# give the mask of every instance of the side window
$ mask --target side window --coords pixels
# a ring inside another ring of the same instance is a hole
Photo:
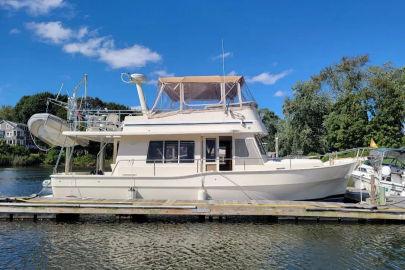
[[[246,158],[250,156],[249,155],[248,149],[246,144],[245,139],[235,139],[235,156],[238,157],[242,157]]]
[[[180,163],[194,163],[194,153],[195,145],[194,141],[180,141],[179,154]]]
[[[209,162],[215,162],[216,158],[216,139],[206,139],[206,161]]]
[[[163,159],[163,141],[150,141],[147,156],[147,163],[159,162],[161,163]]]
[[[266,155],[266,151],[262,142],[261,138],[259,136],[255,136],[255,139],[258,146],[261,154],[264,155]]]
[[[164,154],[166,164],[167,163],[177,163],[178,161],[178,141],[165,141]]]

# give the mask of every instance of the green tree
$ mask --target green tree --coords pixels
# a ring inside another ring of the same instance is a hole
[[[405,68],[397,69],[388,64],[382,67],[370,67],[369,86],[369,93],[370,113],[372,117],[370,123],[370,130],[371,136],[379,146],[392,147],[399,147],[404,146],[404,140],[405,106]]]
[[[307,154],[312,152],[323,153],[326,149],[326,145],[324,138],[325,129],[323,123],[323,119],[329,113],[331,105],[330,98],[325,94],[321,92],[321,83],[317,77],[313,77],[309,81],[297,83],[293,88],[293,97],[285,100],[283,107],[283,112],[285,116],[285,121],[280,127],[280,154]]]
[[[15,111],[13,107],[11,106],[2,106],[0,109],[0,120],[4,120],[15,121]]]
[[[330,150],[340,150],[358,147],[366,145],[369,138],[368,129],[368,111],[366,94],[368,73],[365,66],[368,61],[368,56],[364,55],[351,58],[344,58],[337,64],[326,68],[321,71],[319,77],[323,90],[329,93],[334,99],[334,103],[329,114],[325,116],[324,125],[326,129],[326,139]]]
[[[277,132],[277,126],[278,128],[280,118],[272,111],[266,108],[262,109],[261,108],[259,112],[260,114],[263,122],[268,132],[268,135],[264,138],[263,139],[264,143],[266,143],[267,151],[271,151],[274,152],[275,150],[275,139]]]
[[[29,119],[33,114],[38,113],[42,113],[46,112],[47,107],[47,99],[56,97],[54,95],[48,92],[44,92],[36,94],[29,96],[23,96],[18,102],[15,107],[16,117],[16,121],[22,123],[27,123]],[[55,106],[49,106],[49,112],[58,115],[58,108]],[[66,118],[66,113],[64,113],[64,114]]]
[[[366,146],[369,139],[368,130],[368,119],[367,110],[365,104],[363,103],[364,99],[360,93],[348,93],[339,98],[333,106],[330,114],[325,117],[324,124],[326,128],[326,139],[330,150],[341,150],[354,148],[364,146]]]

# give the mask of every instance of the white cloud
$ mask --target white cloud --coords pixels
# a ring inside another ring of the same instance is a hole
[[[161,56],[156,52],[153,51],[146,47],[136,44],[126,48],[119,49],[115,47],[113,38],[108,37],[94,37],[84,41],[74,42],[67,43],[63,45],[63,51],[73,54],[77,53],[89,57],[94,57],[103,62],[107,63],[112,68],[116,69],[118,68],[143,67],[150,62],[157,62],[161,60]]]
[[[149,62],[157,62],[161,60],[161,56],[157,53],[152,51],[148,48],[140,45],[133,45],[133,46],[121,49],[115,49],[114,47],[108,48],[103,48],[99,49],[99,59],[104,62],[108,63],[112,68],[135,67],[143,67]]]
[[[88,28],[86,27],[82,27],[78,30],[77,34],[77,38],[80,39],[81,39],[86,36],[89,32]]]
[[[20,30],[16,28],[12,28],[9,32],[9,34],[12,34],[13,35],[21,33],[21,31]]]
[[[227,75],[229,76],[233,76],[237,75],[237,72],[234,70],[230,71]]]
[[[97,56],[99,52],[98,52],[100,48],[104,47],[102,46],[107,46],[105,42],[106,42],[106,38],[100,37],[102,38],[91,38],[84,42],[75,42],[66,44],[63,46],[63,50],[68,53],[75,54],[75,53],[79,53],[85,56],[92,57]]]
[[[163,77],[171,77],[175,75],[174,73],[170,73],[165,70],[156,70],[151,73],[151,79],[147,81],[147,84],[153,84],[151,85],[157,84],[157,82],[158,78]]]
[[[221,59],[224,57],[224,58],[228,58],[233,56],[233,53],[231,52],[224,52],[222,55],[222,53],[213,57],[212,56],[212,60],[216,60]]]
[[[251,78],[247,79],[248,82],[253,83],[261,83],[267,85],[272,85],[276,83],[279,80],[285,77],[293,71],[291,70],[286,70],[279,73],[272,73],[264,72]]]
[[[70,54],[80,54],[87,57],[93,57],[107,64],[112,68],[136,68],[143,67],[150,62],[157,62],[162,59],[161,55],[144,46],[136,44],[123,48],[116,48],[115,43],[113,38],[106,36],[98,36],[96,31],[91,31],[85,26],[76,30],[63,26],[60,21],[52,21],[48,22],[39,22],[41,23],[31,22],[25,25],[30,30],[43,41],[48,42],[62,46],[63,51]]]
[[[43,22],[39,23],[31,22],[26,24],[27,29],[32,30],[36,36],[37,36],[43,40],[46,41],[58,44],[68,40],[72,38],[75,34],[74,31],[68,28],[63,27],[62,23],[59,21],[54,21],[50,22]]]
[[[275,92],[274,95],[276,97],[282,97],[286,96],[286,92],[282,91],[283,90],[279,90]]]
[[[0,7],[11,10],[25,10],[29,13],[33,15],[41,15],[49,13],[52,10],[58,8],[63,7],[65,4],[64,0],[0,0]]]
[[[151,73],[154,75],[155,75],[159,77],[170,77],[174,76],[174,73],[170,73],[165,70],[157,70]]]

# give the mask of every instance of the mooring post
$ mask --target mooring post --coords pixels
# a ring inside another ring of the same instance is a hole
[[[70,147],[66,147],[65,158],[65,173],[69,173],[71,168],[71,158],[70,160],[72,148]]]
[[[370,186],[371,184],[370,193],[370,202],[372,205],[376,205],[376,193],[375,176],[373,175],[371,175]]]

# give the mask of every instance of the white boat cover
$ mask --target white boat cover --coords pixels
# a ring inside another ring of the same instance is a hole
[[[29,130],[33,135],[49,145],[53,146],[68,147],[72,147],[76,145],[80,145],[84,146],[88,145],[88,140],[80,138],[71,137],[61,134],[65,131],[70,131],[68,123],[64,120],[54,115],[47,113],[38,113],[40,114],[35,114],[30,118],[28,122],[28,126]]]

